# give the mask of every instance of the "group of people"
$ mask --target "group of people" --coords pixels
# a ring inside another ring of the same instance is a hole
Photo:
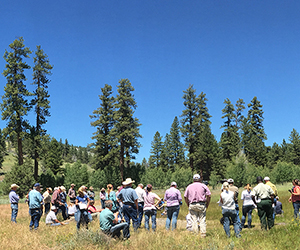
[[[68,194],[63,186],[55,188],[53,193],[50,187],[42,194],[41,184],[36,183],[27,196],[31,220],[29,226],[30,230],[37,229],[43,212],[46,214],[46,224],[52,226],[63,225],[67,223],[57,220],[57,214],[60,209],[64,221],[74,216],[78,230],[83,223],[88,229],[88,223],[93,219],[93,215],[98,215],[100,222],[100,228],[103,232],[112,236],[120,237],[122,230],[124,239],[128,239],[130,235],[130,221],[136,231],[141,225],[144,216],[146,230],[150,230],[150,217],[152,224],[152,230],[156,231],[156,219],[157,211],[165,202],[166,218],[165,228],[174,230],[177,226],[177,220],[182,202],[182,197],[176,182],[172,182],[169,189],[165,191],[164,197],[160,197],[152,191],[153,187],[150,183],[144,187],[141,183],[133,190],[132,185],[135,181],[128,177],[115,192],[111,184],[107,184],[107,191],[103,187],[100,192],[101,209],[97,209],[94,204],[95,194],[92,187],[81,186],[76,193],[75,184],[71,184]],[[275,214],[283,214],[282,205],[279,200],[276,186],[272,184],[269,177],[263,178],[259,176],[257,180],[257,185],[252,189],[250,184],[246,185],[240,197],[243,201],[242,217],[240,221],[238,200],[239,190],[234,184],[233,179],[225,180],[222,185],[219,204],[222,208],[222,222],[226,236],[230,237],[230,223],[233,224],[236,237],[241,237],[240,232],[245,226],[247,216],[248,218],[247,228],[251,228],[252,216],[253,209],[257,208],[262,228],[266,230],[274,226]],[[189,213],[186,217],[187,223],[187,229],[196,233],[200,232],[201,237],[206,237],[206,211],[209,206],[211,198],[211,193],[207,185],[201,182],[200,174],[194,174],[193,183],[188,186],[184,193],[184,199],[189,209]],[[299,217],[300,201],[300,181],[295,178],[289,201],[293,203],[295,217]],[[16,190],[20,187],[16,184],[12,184],[9,196],[12,211],[11,221],[16,223],[19,199]],[[70,206],[66,203],[69,196]]]

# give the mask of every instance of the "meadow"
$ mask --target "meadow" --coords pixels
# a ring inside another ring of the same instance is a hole
[[[116,240],[112,239],[101,233],[99,229],[99,222],[96,218],[90,225],[88,230],[81,230],[77,232],[75,222],[72,221],[67,225],[59,227],[47,227],[45,224],[45,216],[42,217],[39,229],[33,232],[29,230],[29,225],[30,217],[28,213],[28,206],[22,201],[19,206],[19,211],[17,219],[18,223],[13,225],[10,221],[11,211],[7,196],[0,197],[1,202],[0,209],[0,249],[79,249],[136,249],[201,249],[205,250],[242,249],[260,250],[264,249],[300,249],[298,245],[300,233],[299,232],[299,222],[293,219],[293,211],[292,204],[288,202],[289,194],[287,190],[291,184],[277,186],[279,191],[280,201],[283,203],[284,217],[276,217],[275,223],[275,227],[269,231],[262,231],[260,228],[259,218],[254,210],[253,215],[253,223],[254,227],[250,229],[245,229],[241,232],[242,238],[237,239],[233,235],[231,238],[227,238],[222,226],[219,221],[221,217],[221,209],[217,203],[219,196],[219,189],[212,190],[212,200],[207,212],[207,237],[203,240],[199,235],[186,231],[185,226],[186,226],[185,217],[188,212],[188,208],[184,202],[180,210],[179,220],[177,229],[173,231],[166,231],[164,227],[165,219],[158,211],[157,232],[149,232],[142,228],[135,232],[131,231],[131,235],[130,239],[126,241]],[[158,195],[163,196],[164,190],[154,190]],[[100,205],[99,200],[96,200],[96,206]]]

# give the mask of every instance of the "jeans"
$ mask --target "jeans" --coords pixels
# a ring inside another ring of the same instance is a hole
[[[156,216],[157,212],[156,209],[152,209],[150,210],[146,210],[144,211],[145,221],[145,227],[149,232],[149,222],[151,216],[152,226],[152,230],[155,231],[156,229]]]
[[[37,229],[39,227],[39,223],[41,216],[42,213],[41,209],[29,209],[29,213],[31,217],[30,225],[29,226],[31,230],[34,225],[34,229]]]
[[[166,224],[165,226],[167,230],[169,230],[171,221],[172,219],[172,230],[176,229],[177,225],[177,220],[179,213],[180,207],[178,204],[177,206],[173,206],[167,207],[167,215]]]
[[[251,228],[252,218],[252,212],[254,208],[254,206],[252,205],[246,205],[248,206],[243,206],[242,209],[242,218],[241,225],[243,229],[246,219],[247,215],[248,217],[248,228]]]
[[[125,220],[128,224],[129,226],[130,224],[130,219],[132,219],[133,225],[134,230],[137,230],[138,226],[139,226],[137,218],[137,210],[135,204],[134,206],[130,205],[128,205],[124,204],[123,207],[123,212]]]
[[[15,204],[11,204],[11,211],[12,209],[11,217],[11,221],[17,223],[16,219],[18,212],[18,205],[17,203]]]
[[[274,225],[273,212],[272,203],[271,199],[264,199],[266,200],[261,200],[261,202],[257,204],[258,214],[259,217],[261,222],[261,228],[267,230],[267,228],[271,229]]]
[[[239,206],[236,202],[235,206],[237,217],[237,222],[240,229],[240,231],[242,231],[242,227],[239,215]]]
[[[138,203],[138,222],[140,227],[142,219],[143,217],[143,215],[144,211],[143,213],[144,203],[140,203],[142,202]]]
[[[200,232],[202,236],[206,236],[206,204],[201,202],[197,202],[199,203],[191,203],[189,206],[189,211],[191,215],[192,223],[192,228],[193,232],[198,233],[199,228],[198,227],[198,222],[199,220],[200,228]]]
[[[67,208],[65,203],[62,204],[64,205],[59,205],[58,208],[62,211],[62,215],[64,220],[67,220],[68,217],[67,212]]]
[[[300,213],[299,212],[300,206],[300,202],[293,202],[294,214],[294,218],[298,218],[296,217],[300,218]]]
[[[105,209],[105,200],[101,199],[101,205],[102,209]]]
[[[48,214],[49,210],[50,212],[51,203],[45,203],[45,214]]]
[[[117,224],[113,226],[108,230],[103,233],[105,233],[111,235],[113,237],[115,236],[120,237],[120,231],[123,230],[123,237],[124,239],[128,239],[130,237],[129,224],[125,222],[123,223]]]
[[[223,227],[225,232],[228,237],[230,237],[230,219],[229,219],[230,217],[233,223],[235,233],[236,237],[240,237],[240,228],[238,223],[236,210],[224,209],[222,209],[222,212],[224,220]]]
[[[75,220],[77,223],[77,229],[80,229],[80,224],[82,223],[86,225],[86,228],[88,228],[89,218],[88,219],[88,214],[87,210],[81,210],[79,208],[75,214]]]

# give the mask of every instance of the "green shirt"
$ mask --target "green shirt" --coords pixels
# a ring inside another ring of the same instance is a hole
[[[115,218],[114,214],[107,208],[105,208],[100,214],[99,221],[100,219],[100,229],[103,231],[109,230],[114,224],[113,221]]]

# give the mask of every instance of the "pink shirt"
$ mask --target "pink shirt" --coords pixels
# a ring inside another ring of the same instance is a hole
[[[162,199],[156,194],[151,192],[148,192],[150,193],[145,192],[144,197],[144,210],[143,208],[144,212],[146,210],[156,209],[155,205],[154,207],[155,201],[155,199],[160,200]]]
[[[179,204],[182,200],[181,194],[179,190],[174,187],[172,187],[167,190],[166,190],[165,194],[164,199],[167,203],[167,207],[174,206],[178,206]]]
[[[211,193],[207,186],[205,184],[198,182],[194,182],[188,186],[185,192],[184,197],[188,198],[189,204],[193,203],[194,202],[205,202],[206,200],[206,196],[212,195],[211,194]]]

